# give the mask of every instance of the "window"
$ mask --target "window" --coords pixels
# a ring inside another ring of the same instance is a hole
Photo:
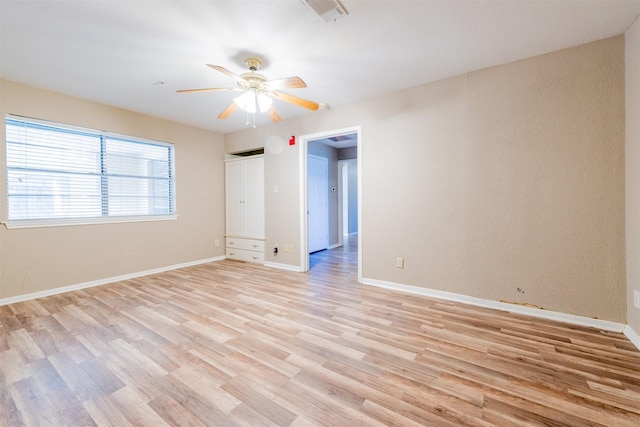
[[[48,223],[74,223],[175,218],[174,150],[172,145],[47,122],[11,116],[6,117],[6,141],[8,226],[40,225]]]

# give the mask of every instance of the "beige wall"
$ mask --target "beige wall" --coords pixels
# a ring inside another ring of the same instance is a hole
[[[317,112],[284,122],[224,136],[227,152],[266,145],[265,141],[361,125],[362,225],[362,265],[364,278],[441,290],[487,299],[529,304],[550,310],[626,323],[624,212],[624,40],[621,36],[463,75],[348,106]],[[265,149],[267,245],[299,242],[299,144],[274,152]],[[299,266],[298,247],[295,254],[266,254],[269,261]],[[405,257],[406,268],[398,270],[394,264],[397,256]],[[276,183],[281,190],[277,194],[267,191]]]
[[[640,311],[633,306],[633,290],[640,290],[640,118],[640,19],[625,34],[626,82],[626,150],[625,156],[626,164],[626,240],[627,250],[626,254],[627,276],[627,323],[634,330],[636,334],[640,335]]]
[[[174,221],[147,222],[20,229],[9,230],[0,225],[0,298],[4,298],[115,277],[224,255],[224,246],[214,247],[214,239],[224,240],[224,174],[223,170],[224,146],[222,135],[199,129],[6,81],[0,81],[0,110],[3,114],[14,114],[168,142],[175,144],[177,211],[180,217]],[[3,124],[0,128],[0,162],[2,169],[0,180],[0,217],[6,219],[6,182],[4,134],[5,129]]]

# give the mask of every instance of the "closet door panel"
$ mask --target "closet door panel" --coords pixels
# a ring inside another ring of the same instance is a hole
[[[246,191],[245,203],[246,225],[245,236],[256,238],[264,238],[264,167],[263,158],[248,159],[245,162],[245,193]]]
[[[227,162],[225,166],[226,192],[226,234],[232,236],[243,236],[246,228],[246,218],[244,182],[245,180],[244,164],[241,162]]]

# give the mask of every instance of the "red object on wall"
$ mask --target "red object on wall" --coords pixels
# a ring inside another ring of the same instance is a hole
[[[291,136],[291,138],[289,140],[289,145],[291,146],[295,145],[295,136]]]

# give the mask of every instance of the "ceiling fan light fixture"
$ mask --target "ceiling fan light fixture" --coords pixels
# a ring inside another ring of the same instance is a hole
[[[248,91],[242,94],[234,99],[235,104],[240,108],[248,112],[255,113],[256,109],[255,97],[253,93]]]
[[[272,98],[264,94],[261,93],[257,95],[257,97],[258,105],[261,112],[264,112],[271,108],[272,102]]]
[[[272,99],[268,96],[262,93],[257,93],[253,91],[248,91],[234,99],[234,103],[240,108],[245,111],[250,113],[263,112],[267,111],[271,107]]]
[[[280,91],[286,89],[306,88],[306,84],[300,77],[294,76],[272,80],[269,80],[264,76],[256,72],[261,63],[257,58],[248,58],[245,63],[251,71],[238,75],[218,65],[205,64],[209,67],[231,78],[236,81],[237,87],[233,88],[207,88],[178,90],[177,93],[209,92],[220,91],[243,91],[241,95],[236,98],[218,115],[218,119],[227,119],[239,108],[245,111],[247,116],[247,124],[255,126],[255,114],[259,112],[267,114],[272,123],[282,122],[282,117],[271,104],[274,99],[314,111],[320,109],[320,104]]]

